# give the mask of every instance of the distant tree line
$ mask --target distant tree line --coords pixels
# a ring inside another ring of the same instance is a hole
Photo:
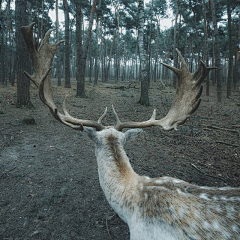
[[[164,85],[172,85],[176,87],[176,79],[169,70],[161,66],[161,61],[178,67],[179,63],[175,48],[181,51],[188,64],[191,71],[195,71],[200,59],[211,65],[218,67],[206,81],[206,94],[210,95],[211,84],[217,88],[217,100],[222,101],[222,85],[227,87],[227,97],[231,97],[231,90],[236,89],[239,83],[240,15],[239,1],[229,0],[169,0],[150,0],[147,4],[142,0],[52,0],[0,0],[0,41],[1,45],[0,52],[0,82],[2,86],[13,85],[17,82],[17,106],[31,106],[29,90],[29,80],[23,75],[23,71],[28,70],[31,65],[27,55],[26,50],[20,30],[20,26],[35,22],[35,36],[40,45],[41,40],[48,29],[54,28],[52,41],[65,40],[65,44],[61,45],[53,63],[52,77],[57,78],[58,85],[62,85],[62,79],[64,79],[64,86],[70,89],[72,78],[77,80],[77,87],[76,96],[85,97],[85,80],[95,85],[101,82],[142,81],[140,104],[149,105],[148,92],[150,81],[159,81]],[[171,27],[163,30],[161,26],[163,18],[168,18],[173,12]],[[61,28],[59,22],[59,9],[63,11],[65,20]],[[48,12],[54,8],[56,12],[56,21],[52,22]],[[172,83],[169,79],[174,79]]]

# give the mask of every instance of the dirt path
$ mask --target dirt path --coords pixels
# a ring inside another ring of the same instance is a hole
[[[35,110],[16,109],[14,102],[15,89],[10,87],[6,89],[0,88],[0,108],[3,112],[0,117],[0,239],[13,240],[21,239],[88,240],[94,239],[99,240],[105,239],[124,240],[129,239],[128,227],[118,217],[108,204],[99,185],[93,144],[82,137],[80,133],[62,125],[52,118],[48,110],[38,99],[36,89],[32,88],[32,99]],[[204,97],[200,107],[196,114],[183,126],[178,131],[165,132],[158,128],[146,129],[138,141],[132,142],[127,145],[126,150],[134,168],[137,173],[154,177],[166,175],[179,178],[199,185],[216,186],[240,186],[240,109],[239,105],[240,93],[235,91],[232,98],[217,106],[214,96],[208,98]],[[161,85],[156,84],[150,89],[152,106],[147,108],[136,104],[139,92],[138,86],[123,91],[119,89],[110,89],[115,85],[107,84],[97,88],[87,85],[87,99],[70,98],[68,102],[72,115],[95,120],[100,116],[106,106],[110,108],[113,103],[122,120],[147,120],[151,115],[153,108],[157,108],[158,116],[163,116],[171,104],[173,93],[171,89],[163,91],[159,90]],[[55,97],[55,102],[61,104],[63,97],[69,90],[62,88],[56,88],[58,92]],[[37,124],[31,125],[24,123],[23,119],[29,116],[33,116]],[[114,118],[110,109],[105,124],[114,124]],[[70,94],[74,95],[74,90],[70,90]]]

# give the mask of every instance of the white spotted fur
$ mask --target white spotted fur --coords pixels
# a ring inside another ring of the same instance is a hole
[[[193,185],[181,180],[168,177],[162,177],[157,179],[153,179],[145,176],[140,176],[133,170],[123,147],[126,141],[132,138],[143,131],[136,129],[127,131],[126,133],[119,132],[113,128],[106,129],[98,132],[91,128],[85,127],[83,133],[91,138],[95,143],[95,152],[98,165],[98,171],[100,184],[109,203],[119,216],[128,224],[130,231],[130,240],[213,240],[240,240],[240,202],[239,204],[240,188],[222,188],[200,187]],[[123,169],[119,168],[116,163],[119,159],[123,162]],[[109,137],[116,140],[115,143],[109,142]],[[229,197],[225,196],[228,191]]]

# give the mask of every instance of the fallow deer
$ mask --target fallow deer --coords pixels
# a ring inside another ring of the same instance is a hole
[[[121,122],[114,108],[113,109],[116,120],[116,126],[103,126],[102,119],[107,115],[107,108],[98,121],[78,119],[71,116],[66,109],[65,99],[63,105],[63,113],[60,113],[53,100],[50,78],[51,64],[60,42],[52,45],[49,41],[51,30],[47,32],[39,48],[34,42],[33,37],[33,23],[21,29],[32,61],[34,72],[32,76],[26,73],[30,80],[38,86],[40,99],[46,104],[55,118],[65,125],[81,131],[95,143],[95,150],[98,167],[100,185],[109,203],[116,212],[129,226],[131,240],[231,240],[240,239],[240,188],[226,187],[222,188],[197,186],[181,180],[169,177],[150,178],[146,176],[139,176],[132,168],[124,149],[125,142],[134,138],[142,132],[141,128],[153,126],[160,126],[165,130],[175,129],[186,121],[189,116],[196,111],[199,106],[202,89],[202,82],[212,68],[207,66],[202,62],[194,74],[190,73],[181,53],[177,50],[181,63],[180,69],[164,64],[163,65],[175,72],[178,77],[178,85],[174,101],[167,115],[160,120],[156,120],[156,110],[149,120],[141,122]],[[202,73],[198,79],[194,80],[200,72],[202,67]],[[123,128],[131,129],[122,133]]]

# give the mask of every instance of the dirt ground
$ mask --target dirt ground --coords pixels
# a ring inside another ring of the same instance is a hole
[[[99,184],[93,144],[81,136],[81,133],[62,125],[51,116],[48,109],[40,101],[35,87],[31,85],[31,99],[36,109],[17,109],[15,104],[16,94],[16,88],[10,87],[4,89],[1,85],[0,92],[0,240],[39,239],[48,240],[104,240],[125,240],[129,239],[128,227],[115,213],[108,204]],[[127,153],[136,172],[142,175],[147,175],[151,177],[168,176],[179,178],[198,185],[215,186],[240,186],[240,92],[233,92],[232,98],[227,100],[224,95],[222,104],[217,104],[215,93],[208,98],[203,94],[201,105],[197,112],[177,131],[166,132],[157,127],[145,129],[144,133],[137,141],[129,143],[126,147]],[[145,107],[136,103],[139,97],[139,84],[134,82],[128,90],[112,89],[117,85],[111,84],[101,84],[96,88],[87,83],[86,87],[88,98],[82,99],[74,97],[76,85],[70,90],[62,87],[55,87],[55,101],[60,107],[64,95],[69,92],[72,96],[68,101],[68,107],[72,115],[82,118],[97,120],[107,105],[109,112],[104,123],[108,125],[114,124],[114,118],[110,104],[114,105],[122,121],[131,120],[137,121],[146,120],[150,117],[153,109],[157,107],[157,116],[163,117],[170,106],[174,95],[174,90],[170,89],[163,90],[158,82],[151,85],[150,94],[151,107]],[[29,118],[34,118],[36,123],[32,124],[25,121]]]

